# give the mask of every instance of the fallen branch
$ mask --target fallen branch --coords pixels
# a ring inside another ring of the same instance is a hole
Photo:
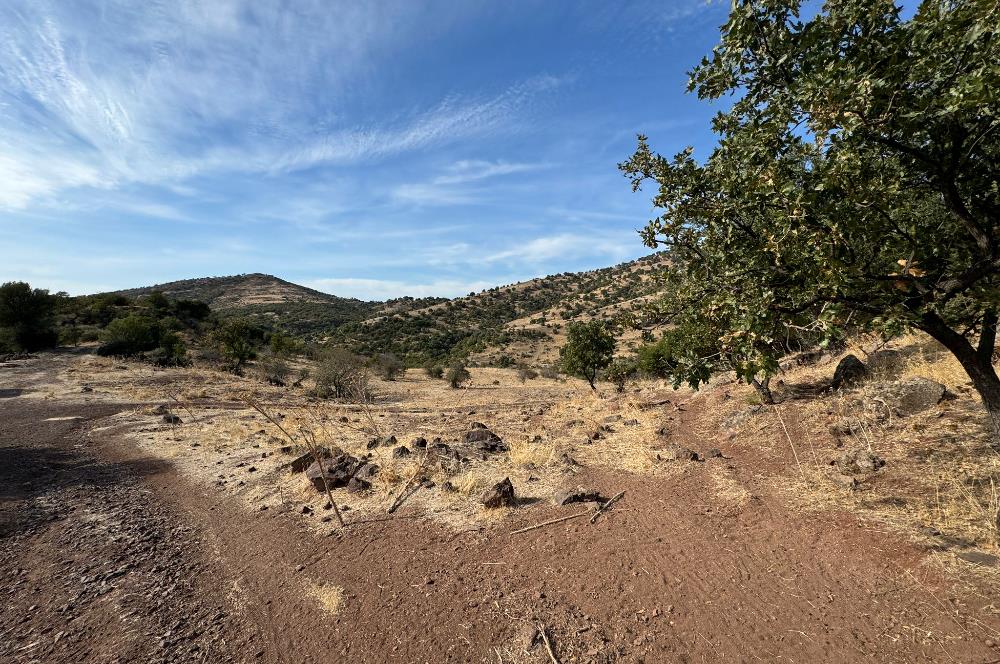
[[[621,491],[599,507],[590,520],[591,524],[595,523],[599,516],[605,511],[609,509],[620,499],[625,495],[625,491]]]
[[[550,520],[511,532],[510,534],[513,535],[520,534],[558,523],[585,516],[591,513],[591,509],[583,512]]]
[[[401,489],[387,510],[387,514],[391,514],[402,505],[403,502],[417,491],[423,484],[423,480],[411,489],[410,485],[423,471],[426,463],[427,455],[425,453],[420,463],[414,472]]]
[[[553,664],[561,664],[555,654],[549,639],[547,635],[545,625],[539,622],[538,628],[546,650],[552,663]]]

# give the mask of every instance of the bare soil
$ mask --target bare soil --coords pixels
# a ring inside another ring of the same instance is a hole
[[[192,470],[192,459],[152,453],[123,422],[151,403],[85,391],[68,370],[81,361],[76,354],[49,354],[0,366],[0,572],[6,581],[0,624],[0,660],[15,662],[549,662],[544,646],[531,643],[531,630],[542,625],[560,662],[834,661],[839,662],[999,662],[997,590],[984,582],[956,583],[919,542],[835,507],[806,511],[792,504],[773,478],[792,462],[781,451],[757,449],[736,437],[720,445],[723,455],[658,474],[584,463],[560,481],[627,495],[593,523],[586,516],[512,536],[513,530],[589,509],[537,500],[494,518],[457,522],[427,517],[427,505],[408,504],[391,516],[357,508],[347,512],[348,528],[337,529],[318,512],[304,516],[296,499],[255,501]],[[676,436],[700,445],[707,399],[693,399],[684,407],[661,407]],[[511,476],[520,491],[527,485],[527,473]],[[220,465],[232,458],[219,451]]]

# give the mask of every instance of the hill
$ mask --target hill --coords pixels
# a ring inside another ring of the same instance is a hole
[[[479,293],[410,310],[377,315],[341,326],[329,339],[366,355],[390,351],[415,364],[430,360],[443,360],[451,356],[469,356],[477,363],[507,365],[523,360],[538,363],[549,363],[554,361],[566,323],[602,317],[622,328],[627,340],[640,332],[625,332],[624,328],[632,329],[642,306],[660,287],[656,277],[665,261],[663,253],[654,255],[602,269],[575,273],[563,273],[488,289]]]
[[[344,346],[367,356],[392,351],[412,365],[467,356],[477,363],[507,365],[521,360],[537,364],[554,362],[566,323],[600,317],[616,324],[627,344],[641,334],[635,328],[636,315],[659,286],[655,278],[665,258],[660,253],[634,261],[591,271],[558,274],[492,288],[457,299],[403,297],[380,303],[329,295],[263,273],[183,280],[118,292],[134,299],[159,290],[169,298],[205,301],[220,317],[244,316],[267,328],[281,330],[310,341]]]

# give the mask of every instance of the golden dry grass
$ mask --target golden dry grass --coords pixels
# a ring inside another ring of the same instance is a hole
[[[324,611],[335,616],[342,610],[344,602],[344,589],[339,586],[331,584],[323,584],[311,582],[307,582],[305,587],[306,593],[316,601]]]

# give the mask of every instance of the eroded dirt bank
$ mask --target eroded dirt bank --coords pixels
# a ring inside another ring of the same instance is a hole
[[[39,356],[0,368],[0,541],[0,571],[5,579],[0,627],[0,660],[18,662],[315,662],[326,661],[477,662],[545,662],[549,657],[540,643],[528,650],[534,625],[544,624],[561,662],[834,661],[997,662],[995,596],[989,588],[958,588],[925,562],[919,547],[840,512],[806,513],[788,508],[761,478],[763,464],[736,449],[667,478],[584,467],[572,481],[627,496],[593,525],[584,517],[513,536],[510,531],[572,512],[543,502],[516,509],[504,520],[467,528],[451,528],[402,509],[392,519],[360,521],[342,531],[310,529],[294,505],[254,512],[231,495],[147,454],[107,425],[107,418],[134,405],[38,395],[71,357]]]

